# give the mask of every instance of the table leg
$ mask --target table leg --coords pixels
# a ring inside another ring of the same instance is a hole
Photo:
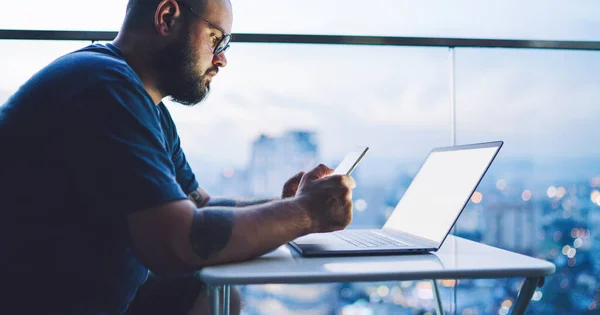
[[[216,286],[211,286],[209,287],[210,301],[210,306],[211,314],[214,315],[220,315],[219,308],[219,293],[221,286],[220,286],[214,285]]]
[[[223,288],[223,315],[230,315],[230,285],[224,285]]]
[[[512,315],[521,315],[525,314],[526,309],[536,290],[536,288],[542,284],[543,278],[527,278],[522,286],[517,298],[517,300],[511,312]]]
[[[442,301],[440,295],[438,286],[436,280],[431,280],[432,282],[432,288],[435,300],[436,300],[436,310],[438,315],[444,315],[444,310]]]

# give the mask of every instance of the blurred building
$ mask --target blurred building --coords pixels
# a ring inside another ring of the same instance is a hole
[[[252,152],[247,174],[250,187],[250,191],[253,196],[261,197],[280,196],[284,182],[299,171],[306,171],[316,166],[319,156],[318,151],[317,138],[315,132],[305,131],[289,131],[279,137],[270,137],[266,135],[262,135],[252,143]]]
[[[218,178],[218,195],[233,197],[247,198],[252,196],[249,190],[248,179],[248,175],[246,169],[224,168]]]
[[[518,202],[488,204],[482,212],[481,220],[479,226],[482,227],[483,242],[502,248],[526,254],[532,254],[537,251],[540,242],[537,238],[537,233],[540,229],[541,223],[541,216],[540,211],[529,202],[517,201]]]

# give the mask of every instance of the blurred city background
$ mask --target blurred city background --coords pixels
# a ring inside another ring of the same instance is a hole
[[[283,181],[300,170],[307,170],[322,162],[334,167],[348,151],[363,145],[372,149],[354,173],[358,185],[354,193],[354,220],[350,227],[380,227],[385,222],[431,148],[452,144],[452,116],[456,117],[456,144],[501,140],[506,143],[455,226],[455,235],[553,262],[558,269],[534,295],[527,314],[600,314],[600,93],[600,51],[482,48],[455,48],[453,60],[447,47],[420,47],[233,43],[227,55],[230,64],[215,78],[207,102],[191,108],[165,101],[176,123],[186,155],[202,186],[215,196],[249,197],[280,196]],[[600,41],[600,12],[595,1],[568,3],[560,1],[508,1],[483,4],[479,1],[370,1],[318,1],[234,0],[234,33],[328,34]],[[434,314],[434,300],[430,281],[369,283],[340,283],[321,285],[255,285],[242,287],[245,314]],[[9,4],[10,11],[29,13],[8,15],[0,21],[0,29],[118,30],[127,0],[114,0],[85,4],[72,0],[43,1],[25,0]],[[0,40],[0,105],[35,72],[58,56],[91,43],[84,41]],[[447,280],[439,281],[444,306],[450,314],[507,314],[515,300],[523,279],[489,280]],[[454,86],[449,73],[452,61],[455,69]],[[454,87],[455,109],[449,104]],[[73,10],[58,10],[62,5]]]

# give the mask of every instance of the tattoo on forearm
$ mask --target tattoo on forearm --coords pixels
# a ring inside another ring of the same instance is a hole
[[[204,201],[204,199],[200,192],[196,190],[191,193],[190,192],[190,196],[194,201],[197,207],[201,207],[203,205]]]
[[[207,206],[214,207],[245,207],[267,203],[276,200],[275,198],[255,199],[243,200],[239,200],[223,198],[211,198]]]
[[[215,209],[196,210],[192,222],[191,242],[195,252],[201,259],[207,259],[213,254],[225,248],[229,241],[233,230],[233,221],[234,215],[232,209],[222,208]]]

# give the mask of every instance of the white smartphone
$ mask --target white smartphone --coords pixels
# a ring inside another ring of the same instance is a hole
[[[347,154],[338,166],[334,169],[334,174],[341,175],[350,175],[357,166],[364,156],[365,156],[369,149],[369,147],[361,147],[361,148]]]

